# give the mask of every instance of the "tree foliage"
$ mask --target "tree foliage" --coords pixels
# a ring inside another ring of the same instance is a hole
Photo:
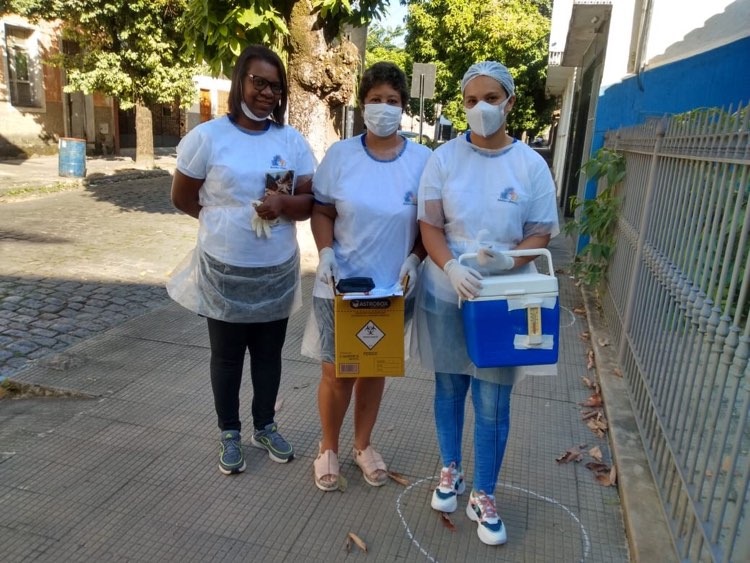
[[[121,108],[127,109],[137,104],[170,103],[180,99],[184,105],[192,102],[194,91],[192,80],[194,68],[180,53],[183,36],[176,25],[185,5],[185,0],[16,0],[17,4],[25,4],[23,15],[51,20],[60,19],[63,25],[63,38],[78,44],[80,48],[67,50],[55,61],[66,69],[68,84],[65,91],[101,92],[117,98]]]
[[[368,29],[365,64],[368,67],[377,62],[383,61],[387,61],[395,63],[406,72],[410,72],[412,64],[411,58],[406,52],[404,48],[397,45],[396,40],[405,33],[405,28],[401,26],[394,28],[390,28],[384,27],[376,23],[370,26]]]
[[[329,43],[335,41],[343,25],[362,26],[373,20],[382,18],[388,0],[276,0],[187,0],[187,7],[184,15],[185,47],[195,61],[206,63],[215,76],[230,76],[235,60],[245,46],[255,43],[263,44],[275,49],[284,59],[289,52],[292,40],[291,24],[296,5],[307,4],[308,12],[316,17],[316,28],[322,30]]]
[[[396,40],[405,33],[405,28],[401,26],[394,28],[387,28],[375,23],[368,30],[365,66],[368,67],[377,62],[386,61],[396,64],[405,72],[409,84],[411,84],[413,69],[413,59],[406,50],[396,44]],[[434,123],[436,118],[433,104],[427,103],[424,107],[424,114],[425,122]],[[408,102],[406,113],[413,116],[419,115],[419,99],[411,98]]]
[[[553,102],[546,98],[545,87],[551,7],[551,0],[410,0],[407,21],[406,50],[415,62],[435,63],[437,67],[436,102],[443,105],[443,113],[460,129],[466,128],[466,123],[460,91],[460,81],[467,68],[475,62],[483,60],[497,60],[506,65],[514,78],[517,100],[508,120],[508,130],[515,134],[526,131],[532,136],[549,123]]]
[[[355,46],[342,31],[344,25],[361,26],[372,20],[381,18],[388,0],[189,0],[184,19],[187,52],[196,60],[204,62],[214,76],[229,76],[239,53],[249,44],[260,43],[272,48],[286,61],[289,81],[289,122],[303,133],[319,158],[329,144],[340,136],[344,122],[342,107],[351,102],[362,60]]]

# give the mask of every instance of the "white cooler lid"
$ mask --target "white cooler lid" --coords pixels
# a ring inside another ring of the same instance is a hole
[[[556,277],[537,273],[523,273],[519,274],[509,274],[490,276],[484,276],[482,282],[483,286],[478,298],[497,297],[505,297],[520,296],[534,294],[549,294],[558,292],[558,281]]]

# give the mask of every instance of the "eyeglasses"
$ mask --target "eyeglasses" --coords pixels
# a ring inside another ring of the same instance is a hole
[[[262,77],[247,73],[247,77],[251,78],[252,84],[256,91],[261,92],[270,86],[272,93],[276,95],[280,95],[283,90],[282,84],[279,82],[271,82],[266,79]]]

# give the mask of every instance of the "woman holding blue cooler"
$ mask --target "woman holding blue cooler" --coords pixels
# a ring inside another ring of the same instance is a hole
[[[479,368],[472,362],[467,353],[459,301],[477,296],[484,276],[503,273],[533,271],[533,256],[511,257],[501,251],[545,248],[552,237],[559,233],[555,186],[545,161],[532,149],[506,134],[505,119],[515,103],[514,84],[508,69],[498,62],[484,61],[472,65],[464,75],[461,86],[470,131],[442,145],[431,156],[421,178],[418,200],[418,218],[423,242],[428,254],[418,288],[413,344],[424,368],[434,371],[436,379],[434,407],[438,443],[443,465],[440,481],[432,496],[431,507],[442,512],[454,512],[457,507],[457,496],[465,491],[462,463],[462,438],[466,397],[470,387],[475,415],[473,487],[469,496],[466,512],[471,520],[477,522],[479,539],[486,544],[497,545],[507,542],[506,530],[497,512],[494,495],[509,433],[511,392],[513,383],[526,371],[524,366]],[[474,253],[473,261],[458,261],[460,255]]]

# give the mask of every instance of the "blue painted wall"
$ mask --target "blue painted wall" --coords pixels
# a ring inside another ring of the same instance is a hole
[[[739,102],[746,104],[750,101],[750,36],[713,50],[651,69],[609,87],[598,100],[591,155],[603,145],[605,133],[610,130],[642,123],[649,117],[660,117],[666,114],[676,114],[703,107],[737,106]],[[585,198],[593,198],[596,194],[596,184],[590,181],[586,188]]]

